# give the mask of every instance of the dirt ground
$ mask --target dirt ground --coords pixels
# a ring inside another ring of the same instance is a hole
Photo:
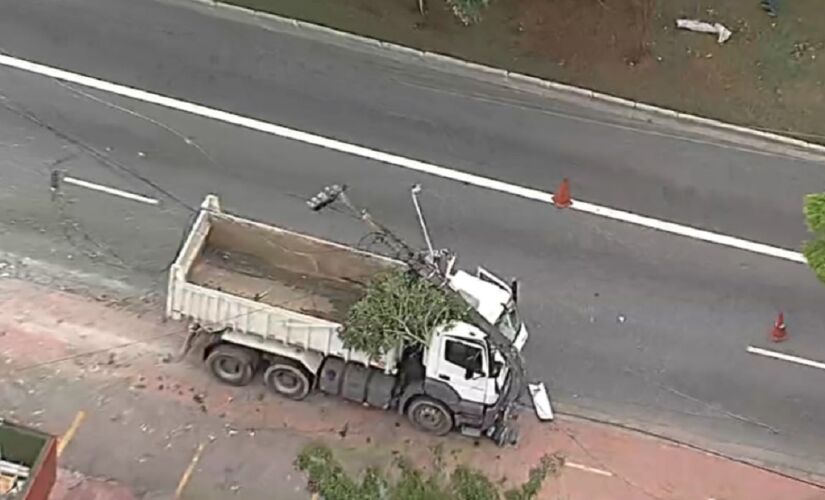
[[[625,97],[753,127],[825,142],[825,122],[819,118],[825,111],[825,11],[820,0],[779,1],[778,17],[770,17],[760,8],[758,0],[524,0],[493,0],[480,24],[467,28],[460,25],[441,0],[428,0],[429,12],[422,19],[413,0],[230,0],[234,3],[369,36],[594,89]],[[713,36],[675,29],[675,20],[683,17],[723,23],[735,33],[730,40],[721,47]]]
[[[560,453],[567,461],[558,476],[546,481],[541,500],[632,500],[702,498],[733,500],[825,500],[825,486],[819,488],[753,467],[608,426],[567,418],[551,424],[537,422],[528,411],[522,414],[522,440],[517,448],[498,448],[490,442],[455,436],[437,439],[414,431],[400,416],[317,396],[298,403],[269,395],[259,380],[244,389],[224,386],[207,376],[195,355],[178,363],[170,359],[185,332],[183,325],[159,320],[160,304],[93,299],[10,279],[0,279],[0,417],[37,427],[62,437],[66,449],[59,459],[61,469],[51,500],[171,500],[180,489],[182,499],[309,500],[304,477],[294,470],[293,460],[304,445],[319,440],[326,443],[346,466],[354,471],[387,464],[399,453],[421,464],[430,463],[434,446],[441,445],[448,465],[463,462],[487,471],[492,477],[521,482],[543,454]],[[75,420],[82,417],[76,433],[66,432]]]

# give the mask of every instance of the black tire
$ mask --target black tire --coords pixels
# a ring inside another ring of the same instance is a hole
[[[276,394],[295,400],[302,400],[308,395],[312,388],[312,382],[310,376],[301,368],[291,364],[280,363],[276,362],[267,369],[264,375],[264,379],[266,386]]]
[[[431,398],[422,396],[414,399],[408,406],[406,413],[408,420],[419,430],[439,436],[445,435],[451,432],[454,426],[454,420],[452,414],[446,406],[439,402]]]
[[[318,386],[321,391],[329,395],[336,396],[340,396],[343,382],[343,375],[346,367],[346,363],[343,359],[335,357],[328,357],[324,362],[319,373]]]
[[[215,347],[209,354],[206,360],[206,364],[213,376],[225,384],[236,386],[244,386],[249,384],[252,380],[255,374],[257,362],[257,358],[256,354],[248,349],[242,347],[229,344],[222,344]]]
[[[360,364],[356,363],[348,363],[345,369],[341,394],[347,400],[360,404],[364,403],[366,399],[367,387],[370,375],[371,369]]]

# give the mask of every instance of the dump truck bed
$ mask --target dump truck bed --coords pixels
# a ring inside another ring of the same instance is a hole
[[[384,264],[344,247],[334,246],[327,242],[284,230],[260,225],[219,214],[210,216],[210,228],[204,245],[188,273],[187,280],[198,285],[296,312],[338,323],[344,322],[349,308],[362,298],[367,284],[378,273],[387,268]]]
[[[324,240],[225,213],[220,210],[216,199],[208,197],[171,269],[167,313],[172,318],[179,319],[184,317],[215,327],[228,327],[237,332],[247,333],[349,359],[363,358],[359,353],[345,352],[337,332],[352,305],[361,299],[370,280],[380,273],[399,265],[396,261]],[[390,360],[382,360],[379,364],[385,368]]]

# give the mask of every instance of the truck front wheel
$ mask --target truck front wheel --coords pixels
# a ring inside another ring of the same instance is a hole
[[[303,400],[309,393],[312,386],[310,379],[306,372],[300,368],[289,364],[281,364],[277,363],[270,366],[266,371],[264,375],[264,379],[267,386],[274,392],[278,394],[294,400]]]
[[[227,384],[235,386],[244,386],[250,383],[255,374],[256,362],[256,357],[254,353],[247,349],[242,347],[228,344],[222,344],[215,347],[209,354],[206,360],[206,364],[214,376],[221,381]]]
[[[442,436],[447,434],[454,428],[454,421],[451,413],[443,404],[433,399],[426,397],[418,397],[411,402],[407,408],[406,414],[410,422],[418,429],[435,435]]]

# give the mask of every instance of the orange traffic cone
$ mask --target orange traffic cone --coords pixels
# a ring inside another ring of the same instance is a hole
[[[781,342],[787,339],[788,335],[785,325],[784,320],[784,315],[781,311],[778,315],[773,328],[771,332],[771,340],[774,342]]]
[[[572,201],[570,193],[570,184],[568,179],[564,178],[555,194],[552,196],[554,205],[558,208],[567,208],[572,205]]]

